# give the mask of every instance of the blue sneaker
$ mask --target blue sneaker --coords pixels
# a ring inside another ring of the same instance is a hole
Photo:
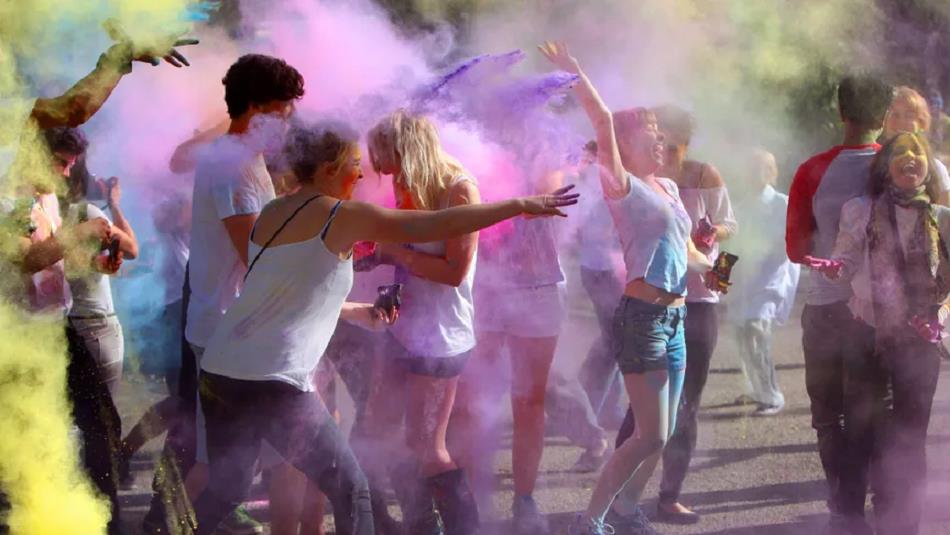
[[[608,511],[606,518],[615,528],[618,535],[659,535],[639,505],[634,512],[628,515],[621,515],[617,513],[612,509]]]
[[[586,518],[581,514],[577,514],[574,520],[568,528],[568,535],[615,535],[615,530],[611,525],[591,519]]]

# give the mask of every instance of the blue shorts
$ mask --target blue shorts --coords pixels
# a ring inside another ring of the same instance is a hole
[[[686,349],[684,331],[686,306],[670,307],[650,303],[624,295],[619,303],[614,316],[612,341],[614,354],[620,370],[624,374],[635,373],[640,374],[652,371],[667,370],[671,372],[684,370],[686,366]]]

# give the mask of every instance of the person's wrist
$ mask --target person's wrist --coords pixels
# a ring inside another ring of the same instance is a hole
[[[129,74],[132,70],[132,65],[133,57],[131,44],[127,43],[116,43],[100,56],[97,66],[102,67],[107,66],[115,68],[121,74]]]

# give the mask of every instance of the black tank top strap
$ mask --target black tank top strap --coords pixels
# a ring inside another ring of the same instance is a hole
[[[331,210],[327,220],[324,225],[320,233],[321,240],[325,241],[326,235],[329,230],[331,224],[335,218],[338,210],[343,200],[338,200]]]
[[[324,195],[318,194],[309,198],[298,207],[294,211],[278,228],[274,233],[261,248],[250,263],[244,277],[245,282],[250,272],[262,254],[270,245],[273,241],[288,224],[311,202]],[[330,219],[332,219],[333,215],[339,203],[339,201],[331,213]],[[252,238],[256,227],[256,221],[251,233]]]

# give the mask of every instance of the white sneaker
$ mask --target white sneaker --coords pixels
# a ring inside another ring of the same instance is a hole
[[[765,417],[777,415],[779,413],[784,409],[784,403],[779,405],[759,405],[755,412],[752,414],[755,416]]]

